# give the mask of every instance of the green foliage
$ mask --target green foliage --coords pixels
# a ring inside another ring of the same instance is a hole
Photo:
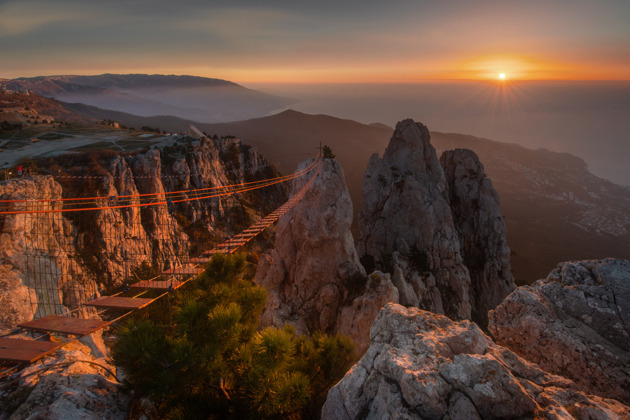
[[[0,124],[0,131],[5,131],[18,130],[22,128],[22,124],[18,123],[12,124],[5,120],[3,120]]]
[[[412,265],[418,272],[422,274],[426,274],[430,273],[431,269],[429,260],[427,255],[425,251],[420,249],[414,244],[411,248],[408,256],[409,260]]]
[[[351,300],[360,294],[365,288],[368,280],[366,275],[359,271],[356,271],[354,274],[345,279],[343,284],[348,293],[347,299]]]
[[[282,329],[268,328],[257,332],[258,320],[266,301],[266,290],[241,277],[247,268],[244,256],[216,254],[191,288],[177,294],[173,313],[174,325],[164,326],[146,320],[132,321],[119,328],[118,339],[112,350],[114,362],[126,370],[128,380],[140,397],[145,396],[153,400],[160,415],[167,418],[317,418],[328,389],[342,377],[352,360],[353,344],[347,336],[330,336],[316,331],[312,337],[298,336],[291,325]]]
[[[381,256],[381,259],[378,264],[377,267],[379,269],[383,272],[393,274],[394,270],[394,259],[392,254],[385,254]]]
[[[333,159],[337,156],[332,152],[332,150],[329,146],[325,145],[324,145],[322,150],[323,156],[323,158]]]
[[[223,254],[215,254],[207,266],[205,271],[200,275],[199,281],[205,286],[207,286],[213,282],[220,283],[232,282],[241,277],[245,271],[246,265],[246,257],[242,254],[230,255],[230,256]]]
[[[156,278],[160,276],[161,272],[157,267],[153,267],[147,260],[143,260],[140,264],[136,266],[131,269],[132,278],[132,282],[143,280],[148,280]]]

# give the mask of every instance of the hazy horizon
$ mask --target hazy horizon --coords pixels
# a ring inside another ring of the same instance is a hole
[[[622,0],[571,0],[512,2],[493,0],[439,2],[424,0],[401,0],[393,3],[374,0],[291,2],[284,0],[255,1],[251,0],[180,1],[154,0],[149,8],[146,1],[136,0],[93,2],[78,0],[1,0],[0,5],[0,49],[5,77],[33,76],[42,74],[149,73],[195,74],[245,82],[412,82],[424,79],[464,78],[490,80],[504,72],[510,79],[597,80],[630,79],[630,2]]]
[[[630,3],[626,0],[571,0],[512,2],[493,0],[436,2],[427,0],[402,0],[395,2],[363,0],[305,2],[237,0],[186,0],[175,3],[166,0],[140,1],[87,2],[79,0],[0,0],[0,52],[3,59],[2,76],[9,78],[53,74],[187,74],[229,80],[252,88],[266,84],[262,91],[298,98],[295,109],[313,113],[323,113],[368,123],[379,121],[391,125],[401,118],[414,117],[436,131],[450,131],[573,153],[585,159],[595,174],[630,186],[630,170],[624,159],[630,154],[627,138],[630,94],[627,83],[613,80],[630,80]],[[534,80],[555,80],[559,82],[538,82]],[[335,83],[311,86],[307,83]],[[281,86],[277,83],[303,83]],[[611,80],[606,83],[586,81]]]
[[[503,142],[516,143],[529,148],[546,148],[553,151],[571,153],[585,160],[591,173],[621,185],[630,186],[630,138],[630,82],[611,82],[573,81],[569,82],[539,81],[517,82],[442,81],[404,84],[246,84],[246,87],[292,98],[297,101],[286,108],[312,114],[323,114],[357,121],[366,124],[381,123],[394,127],[397,122],[408,117],[425,124],[433,131],[466,134]]]

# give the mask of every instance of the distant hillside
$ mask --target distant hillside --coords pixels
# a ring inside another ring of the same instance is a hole
[[[215,122],[232,121],[267,115],[276,110],[286,107],[291,100],[248,89],[235,83],[223,80],[189,76],[132,74],[126,75],[104,74],[97,76],[45,76],[7,80],[0,80],[0,89],[9,89],[17,91],[31,91],[40,95],[72,103],[81,103],[107,109],[130,113],[141,116],[171,115],[186,119],[205,122]]]
[[[48,98],[33,94],[29,94],[14,92],[0,91],[0,107],[3,111],[0,114],[0,121],[6,120],[9,116],[8,109],[15,108],[28,108],[29,110],[36,111],[38,115],[51,116],[54,120],[74,123],[87,124],[91,122],[91,119],[77,113],[70,108],[65,104],[54,99]],[[4,111],[6,108],[7,112]]]

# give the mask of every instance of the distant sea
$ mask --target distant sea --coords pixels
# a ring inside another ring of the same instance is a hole
[[[546,148],[554,151],[571,153],[584,159],[590,171],[596,175],[622,185],[630,186],[630,82],[518,82],[510,81],[502,82],[440,81],[408,84],[289,84],[285,85],[263,84],[247,86],[266,92],[296,99],[290,108],[310,114],[324,114],[365,123],[382,123],[394,127],[397,121],[407,118],[422,122],[434,131],[468,134],[493,140],[520,144],[529,148]]]

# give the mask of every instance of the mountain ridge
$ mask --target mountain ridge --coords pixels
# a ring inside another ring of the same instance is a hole
[[[131,74],[106,74],[92,76],[60,75],[0,80],[0,89],[22,92],[28,91],[67,102],[77,102],[112,110],[122,111],[141,116],[166,115],[173,115],[192,120],[209,122],[234,121],[268,114],[289,104],[292,100],[250,89],[230,81],[192,76]]]

